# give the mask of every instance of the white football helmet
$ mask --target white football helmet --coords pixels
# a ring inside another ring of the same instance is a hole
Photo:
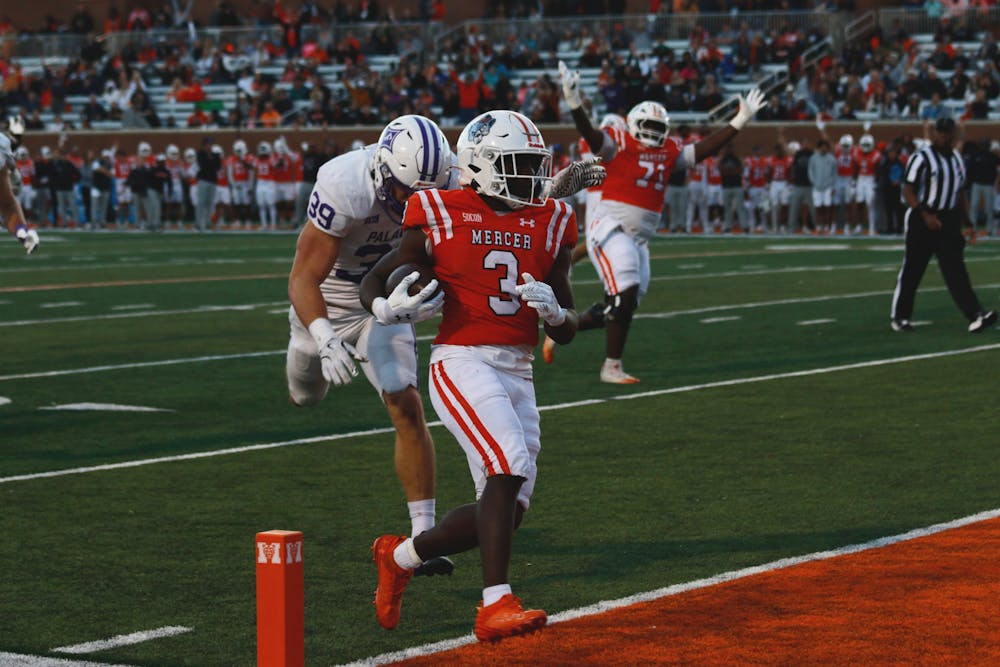
[[[853,139],[850,134],[842,135],[839,141],[839,145],[842,149],[846,150],[850,150],[853,146]]]
[[[871,152],[875,146],[875,142],[873,136],[869,134],[865,134],[861,136],[859,141],[859,145],[862,151],[866,153]]]
[[[272,147],[270,143],[266,141],[263,141],[258,144],[257,154],[261,156],[267,156],[271,155],[272,151]]]
[[[609,113],[602,117],[599,126],[600,129],[609,128],[615,128],[624,131],[629,132],[627,122],[619,114],[613,113]]]
[[[797,141],[792,141],[788,142],[787,147],[789,155],[794,155],[801,150],[801,144]]]
[[[279,136],[273,143],[273,148],[276,153],[286,154],[290,152],[289,148],[285,139],[283,136]]]
[[[462,183],[470,185],[480,194],[503,200],[518,208],[525,206],[540,206],[545,204],[551,180],[551,153],[547,148],[540,132],[531,119],[517,112],[506,110],[497,110],[482,114],[473,120],[463,129],[456,147]]]
[[[194,148],[189,147],[184,150],[184,160],[189,164],[194,164],[197,160],[197,154]]]
[[[239,157],[244,157],[247,153],[247,146],[245,141],[241,139],[234,141],[233,148],[233,153]]]
[[[404,115],[390,122],[383,130],[376,146],[372,164],[372,174],[376,195],[398,215],[402,215],[406,199],[416,191],[425,189],[446,187],[449,181],[452,156],[449,142],[436,123],[422,116],[414,115]],[[403,190],[394,194],[394,187]]]
[[[629,133],[638,141],[644,145],[656,148],[662,147],[665,143],[669,132],[669,116],[664,106],[656,102],[644,101],[633,107],[629,112],[626,120]]]
[[[165,154],[168,159],[172,160],[176,160],[181,156],[180,151],[178,147],[174,144],[170,144],[166,149]]]
[[[15,158],[20,161],[28,160],[30,156],[29,150],[23,146],[19,146],[15,152]]]
[[[216,154],[220,156],[224,156],[224,152],[221,146],[217,144],[213,144],[211,147],[211,152]]]
[[[150,144],[147,142],[140,142],[138,146],[138,156],[144,158],[150,156],[152,152]]]
[[[43,145],[40,150],[40,156],[45,159],[50,158],[52,153],[51,149],[47,145]]]

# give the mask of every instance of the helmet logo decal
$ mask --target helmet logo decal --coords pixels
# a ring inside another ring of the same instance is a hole
[[[474,124],[469,126],[468,130],[469,140],[474,144],[478,144],[488,135],[496,120],[491,114],[487,114]]]
[[[379,146],[391,149],[396,137],[404,131],[403,127],[393,128],[386,128]]]

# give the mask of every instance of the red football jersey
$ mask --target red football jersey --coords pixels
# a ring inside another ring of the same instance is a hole
[[[614,139],[618,147],[615,157],[606,165],[607,176],[603,184],[603,199],[611,201],[616,201],[659,213],[663,208],[665,200],[666,182],[681,151],[681,147],[675,139],[669,137],[662,148],[653,148],[643,145],[626,132],[616,128],[605,128],[605,132]]]
[[[752,156],[745,159],[747,175],[750,187],[759,188],[766,187],[767,183],[768,159],[765,157],[754,157]]]
[[[848,178],[855,176],[855,160],[851,150],[844,150],[838,146],[834,152],[837,165],[837,172],[839,177]]]
[[[793,160],[792,156],[785,155],[784,157],[771,156],[769,162],[771,177],[771,181],[787,181],[791,165]]]
[[[116,179],[127,179],[133,168],[133,160],[129,157],[116,157],[114,160],[114,175]]]
[[[249,171],[246,160],[235,155],[231,155],[226,158],[226,166],[231,169],[233,177],[232,180],[237,183],[247,182],[249,179]]]
[[[273,172],[275,181],[281,183],[287,183],[293,181],[294,169],[291,157],[286,154],[279,154],[272,157],[273,163]]]
[[[855,160],[858,166],[858,176],[874,176],[876,172],[876,168],[881,158],[881,153],[875,149],[867,154],[857,149]]]
[[[709,156],[703,161],[706,167],[707,181],[709,185],[721,185],[722,180],[719,165],[719,160],[713,156]]]
[[[523,208],[498,214],[470,187],[446,191],[433,189],[418,192],[408,199],[403,222],[404,228],[421,229],[431,241],[434,269],[445,295],[443,318],[434,342],[438,344],[467,345],[536,345],[538,341],[538,313],[520,300],[514,289],[525,271],[542,282],[549,274],[561,247],[575,247],[578,236],[575,214],[565,202],[549,199],[544,206]]]
[[[260,156],[256,156],[253,160],[256,176],[258,180],[271,181],[275,181],[273,161],[272,155],[264,157]]]
[[[21,182],[25,185],[32,185],[35,170],[34,161],[29,158],[29,159],[21,161],[16,161],[16,166],[21,178]]]

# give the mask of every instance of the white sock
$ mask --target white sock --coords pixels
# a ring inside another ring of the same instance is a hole
[[[501,584],[483,588],[483,606],[486,607],[498,601],[504,596],[513,593],[510,584]]]
[[[408,538],[396,547],[393,554],[394,559],[397,565],[406,570],[413,570],[420,566],[423,562],[417,553],[414,546],[412,538]]]
[[[421,533],[433,527],[435,523],[435,498],[427,499],[409,502],[407,504],[411,521],[411,537],[415,537]]]
[[[606,368],[621,368],[621,359],[616,359],[606,358],[603,365]]]

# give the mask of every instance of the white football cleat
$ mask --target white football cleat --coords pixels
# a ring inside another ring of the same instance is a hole
[[[601,368],[600,377],[601,381],[605,383],[618,384],[635,384],[640,382],[640,380],[630,375],[624,371],[620,360],[614,361],[605,361]]]

